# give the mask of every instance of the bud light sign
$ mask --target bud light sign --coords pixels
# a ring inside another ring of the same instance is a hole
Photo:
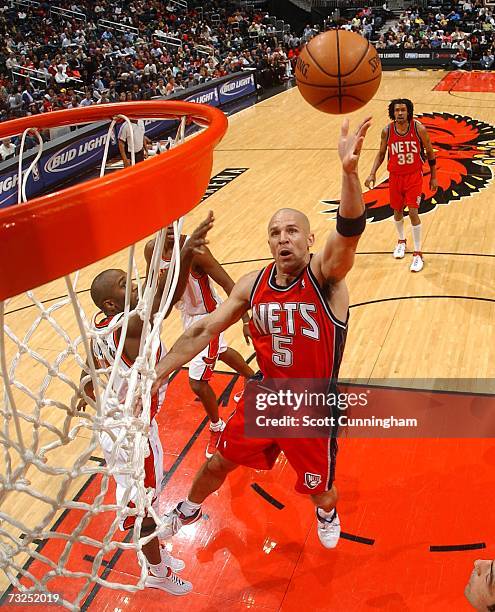
[[[230,102],[235,99],[256,92],[254,77],[252,73],[247,75],[244,72],[242,75],[225,83],[219,87],[219,91],[220,103],[223,104]]]
[[[213,106],[218,106],[220,102],[218,94],[217,87],[215,87],[210,89],[204,90],[193,95],[185,98],[185,101],[190,102],[203,104],[207,104]]]

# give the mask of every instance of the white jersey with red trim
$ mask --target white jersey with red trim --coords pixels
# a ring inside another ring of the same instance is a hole
[[[113,366],[119,342],[121,326],[117,326],[112,332],[97,337],[92,339],[92,350],[99,368],[107,368]],[[123,317],[124,313],[120,313],[109,317],[102,312],[97,312],[93,318],[92,324],[94,329],[100,331],[114,326]],[[166,381],[160,388],[158,394],[152,397],[151,410],[151,420],[155,417],[164,400],[168,383]],[[114,386],[117,397],[120,403],[124,401],[127,390],[127,379],[117,371]],[[123,372],[128,372],[134,363],[123,352],[120,367]],[[155,363],[165,356],[167,352],[161,340],[160,340]]]
[[[216,292],[212,282],[208,275],[204,272],[198,273],[191,270],[186,288],[181,299],[175,306],[189,316],[211,313],[223,302]],[[170,259],[162,258],[160,264],[160,272],[167,270],[170,266]],[[186,236],[186,240],[181,244],[181,248],[188,238]]]

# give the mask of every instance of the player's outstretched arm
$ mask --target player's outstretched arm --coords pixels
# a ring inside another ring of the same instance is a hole
[[[382,131],[381,136],[380,147],[378,152],[373,163],[373,165],[369,175],[365,180],[365,185],[368,189],[372,189],[375,185],[376,181],[376,173],[383,162],[385,158],[386,154],[387,147],[388,133],[389,128],[387,125]]]
[[[210,210],[206,218],[192,233],[180,252],[180,269],[178,281],[171,304],[171,307],[180,300],[187,286],[192,263],[195,257],[204,255],[207,249],[208,240],[207,235],[213,226],[214,222],[214,216],[212,211]],[[166,280],[166,274],[160,280],[158,295],[161,296]]]
[[[146,243],[144,250],[144,255],[146,263],[146,270],[145,277],[147,278],[149,273],[154,247],[155,242],[155,238],[153,238]]]
[[[152,392],[156,391],[164,380],[168,378],[169,374],[182,366],[205,348],[212,339],[241,318],[249,308],[250,295],[257,276],[257,271],[242,277],[234,287],[229,297],[214,311],[193,325],[178,339],[164,358],[156,366],[157,378],[153,386]]]
[[[205,248],[205,252],[201,255],[199,255],[194,258],[194,263],[200,266],[203,271],[216,283],[222,287],[228,297],[229,296],[235,284],[233,280],[223,267],[216,259],[208,248]],[[243,333],[247,343],[250,344],[249,320],[249,316],[246,312],[242,317],[243,321]]]
[[[216,259],[208,248],[205,248],[203,254],[196,256],[194,260],[195,265],[197,265],[216,283],[224,290],[227,296],[230,294],[235,284],[233,280],[230,276]]]
[[[356,248],[361,234],[364,230],[366,222],[366,214],[358,172],[358,163],[365,136],[371,124],[371,118],[366,118],[359,126],[355,133],[349,133],[349,123],[347,119],[343,122],[338,150],[342,165],[342,181],[341,198],[337,216],[336,231],[332,232],[328,238],[323,250],[316,254],[312,261],[311,266],[317,277],[334,284],[344,279],[348,271],[352,268]]]
[[[207,235],[210,230],[213,226],[214,220],[213,212],[210,210],[205,220],[194,230],[189,239],[180,252],[180,268],[178,281],[170,307],[165,317],[169,315],[173,306],[180,300],[186,288],[192,263],[194,257],[204,254],[208,244]],[[163,274],[160,278],[154,299],[152,309],[152,315],[157,312],[160,304],[163,291],[166,283],[167,275]],[[146,244],[144,253],[147,264],[146,277],[148,276],[152,256],[154,247],[154,239]],[[140,336],[142,327],[142,323],[139,317],[135,317],[129,330],[128,335]]]

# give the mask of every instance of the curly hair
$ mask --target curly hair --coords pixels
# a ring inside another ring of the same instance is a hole
[[[388,107],[388,113],[391,120],[395,119],[394,113],[395,105],[398,104],[402,104],[406,105],[407,109],[407,117],[409,122],[413,119],[414,107],[412,101],[408,99],[404,98],[400,98],[398,99],[393,99],[390,103]]]

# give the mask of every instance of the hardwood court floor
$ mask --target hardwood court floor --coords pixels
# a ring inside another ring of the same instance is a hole
[[[337,479],[341,494],[339,509],[344,531],[348,534],[335,551],[326,551],[318,544],[311,505],[292,491],[294,477],[283,456],[270,474],[239,469],[205,505],[206,519],[173,538],[173,551],[186,560],[185,578],[193,580],[194,594],[178,600],[154,590],[131,595],[96,588],[89,609],[151,609],[204,611],[229,610],[407,610],[467,610],[462,593],[474,559],[495,557],[495,522],[488,495],[494,490],[495,441],[491,440],[345,440],[341,442]],[[409,273],[410,253],[400,262],[390,256],[397,237],[387,207],[375,205],[373,215],[384,220],[369,223],[348,280],[351,304],[350,328],[340,376],[373,384],[391,380],[397,387],[444,388],[467,391],[493,389],[495,364],[490,354],[495,343],[495,192],[490,172],[495,154],[494,88],[474,93],[434,89],[445,75],[442,71],[386,71],[376,98],[350,118],[352,127],[368,113],[374,119],[362,153],[360,178],[364,181],[379,146],[380,132],[387,121],[387,104],[392,97],[411,97],[418,115],[429,114],[439,143],[438,154],[446,161],[438,166],[446,188],[436,207],[422,215],[425,268],[420,274]],[[336,149],[341,119],[314,111],[293,89],[230,117],[230,130],[216,151],[213,175],[232,167],[248,169],[201,204],[186,220],[189,230],[212,208],[217,219],[210,238],[212,251],[234,279],[265,264],[267,258],[266,225],[273,211],[285,205],[306,211],[317,238],[317,250],[334,227],[331,201],[340,198],[340,173]],[[172,383],[160,423],[168,470],[163,498],[164,510],[183,497],[202,460],[206,438],[204,415],[181,372]],[[106,559],[109,580],[126,582],[138,569],[130,553]],[[126,256],[118,254],[81,272],[79,288],[86,289],[96,273],[107,267],[126,267]],[[61,342],[47,333],[35,338],[35,347],[56,356]],[[247,357],[251,355],[237,324],[226,333],[228,341]],[[31,308],[7,316],[7,323],[20,330],[30,325]],[[181,331],[176,313],[165,324],[164,339],[169,346]],[[64,293],[61,281],[41,289],[42,300]],[[217,374],[215,388],[219,395],[233,381],[230,373]],[[70,559],[74,568],[89,569],[83,547]],[[58,528],[70,532],[77,517],[69,512]],[[88,315],[93,309],[85,292],[80,296]],[[26,305],[21,296],[11,301],[10,310]],[[70,593],[76,586],[56,582],[55,586]],[[227,393],[224,416],[232,406],[232,394]],[[279,506],[258,495],[260,486]],[[93,482],[83,495],[94,495],[98,482]],[[142,242],[138,248],[138,263],[143,273]],[[82,485],[78,481],[68,493],[75,497]],[[26,512],[17,502],[8,500],[18,513]],[[60,314],[70,327],[70,312]],[[408,245],[413,243],[406,219]],[[470,545],[472,549],[454,550],[458,545]],[[85,445],[84,433],[74,444]],[[68,453],[58,460],[70,463]],[[387,177],[384,165],[378,177]],[[35,521],[37,509],[29,507]]]

